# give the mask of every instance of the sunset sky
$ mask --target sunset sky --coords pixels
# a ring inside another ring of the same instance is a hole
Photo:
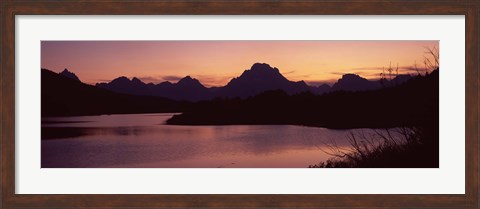
[[[41,41],[41,67],[60,73],[65,67],[73,72],[85,83],[94,84],[98,82],[107,82],[121,76],[136,77],[147,83],[151,82],[158,83],[165,81],[175,82],[188,75],[197,79],[206,86],[223,86],[234,77],[238,77],[245,69],[249,69],[255,62],[268,63],[273,67],[277,67],[284,76],[290,80],[295,81],[303,80],[312,85],[317,85],[323,83],[332,83],[347,73],[354,73],[370,79],[376,79],[382,71],[382,67],[388,67],[391,61],[393,68],[398,64],[400,73],[417,73],[411,69],[416,61],[419,68],[423,67],[423,63],[426,47],[438,47],[438,41]]]

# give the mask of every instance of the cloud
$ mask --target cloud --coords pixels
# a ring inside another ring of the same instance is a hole
[[[223,86],[227,84],[234,76],[229,76],[209,75],[205,75],[199,74],[201,75],[189,75],[193,78],[199,80],[201,84],[208,87],[217,86]],[[154,76],[136,77],[146,83],[152,83],[156,84],[161,83],[167,81],[174,83],[178,82],[178,81],[187,76],[187,75],[183,76],[171,75],[162,75],[164,76],[160,76],[152,77]]]
[[[227,84],[231,79],[235,77],[236,76],[220,75],[191,75],[191,77],[197,79],[204,85],[208,87],[219,86],[223,86]],[[178,82],[180,80],[186,76],[168,75],[165,75],[161,76],[150,76],[136,77],[139,79],[143,82],[145,83],[149,83],[158,84],[167,81],[174,83]],[[111,80],[105,79],[98,79],[97,82],[102,83],[100,82],[104,82],[106,83],[111,82]],[[133,77],[129,77],[130,80]]]
[[[381,70],[385,67],[358,67],[356,68],[351,68],[348,70],[361,71],[370,71]]]
[[[293,70],[292,71],[282,72],[281,72],[283,75],[295,73],[297,71]]]
[[[330,72],[330,74],[337,75],[340,79],[343,75],[348,74],[354,74],[358,75],[362,77],[375,77],[380,76],[381,71],[373,72],[369,72],[355,71],[351,72],[353,71],[347,72],[349,71],[345,71],[341,72]]]
[[[203,85],[208,87],[223,86],[227,84],[231,79],[235,77],[236,76],[222,75],[194,75],[193,77],[199,80]]]
[[[331,86],[338,80],[334,79],[330,79],[328,80],[306,80],[304,81],[308,84],[306,85],[313,86],[319,86],[325,84],[329,85],[330,86]]]
[[[103,79],[99,79],[98,78],[97,83],[107,83],[111,81],[112,80]]]
[[[184,78],[184,77],[172,75],[165,75],[167,76],[162,76],[161,79],[163,79],[165,81],[176,82],[183,78]]]
[[[417,73],[417,72],[424,73],[427,69],[428,68],[422,67],[418,67],[418,65],[415,69],[415,66],[408,66],[410,67],[406,67],[402,69],[406,72]]]
[[[384,66],[380,67],[366,67],[352,68],[348,70],[357,71],[381,71],[385,70],[385,71],[391,66]],[[415,66],[411,65],[407,65],[409,66],[398,66],[399,73],[400,72],[405,72],[412,71],[416,72]],[[422,67],[419,66],[421,65],[417,65],[417,69],[420,71],[425,71],[426,68]],[[397,66],[396,65],[392,65],[392,69],[396,69]]]
[[[293,75],[287,76],[286,75],[287,79],[294,81],[298,81],[303,80],[310,78],[313,75],[319,75],[317,74],[303,74],[299,75]]]
[[[138,79],[145,83],[154,83],[154,84],[162,82],[162,80],[154,77],[148,76],[144,77],[137,77],[137,79]]]
[[[330,72],[330,74],[336,75],[340,75],[340,76],[348,73],[346,72]]]
[[[200,81],[203,85],[210,86],[217,86],[217,83],[221,83],[227,80],[228,79],[229,81],[228,77],[217,76],[211,75],[190,75],[191,77]],[[163,75],[165,76],[151,77],[146,77],[138,78],[141,80],[147,83],[152,82],[150,83],[155,83],[155,84],[167,81],[174,83],[178,82],[178,81],[187,76],[187,75],[183,76],[169,75]]]

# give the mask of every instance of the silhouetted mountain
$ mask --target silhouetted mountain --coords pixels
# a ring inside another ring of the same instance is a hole
[[[266,91],[275,90],[282,90],[289,94],[294,94],[310,90],[309,86],[303,81],[293,82],[288,80],[281,74],[277,68],[273,68],[269,65],[264,63],[255,63],[249,70],[245,70],[239,77],[233,79],[220,91],[220,95],[226,97],[232,97],[230,98],[238,97],[245,98],[249,96],[253,96]]]
[[[122,76],[113,80],[109,83],[102,83],[95,85],[98,87],[110,90],[114,92],[121,93],[137,95],[149,95],[149,93],[146,84],[136,78],[134,78],[131,80],[124,76]]]
[[[61,72],[58,74],[74,80],[79,81],[81,80],[72,72],[68,71],[68,69],[66,68]]]
[[[175,100],[198,101],[204,99],[208,99],[211,97],[207,88],[202,85],[197,79],[194,79],[189,76],[183,78],[176,83],[172,83],[167,81],[157,84],[156,85],[152,83],[146,84],[137,78],[134,78],[131,80],[123,76],[118,78],[117,78],[108,83],[97,83],[96,86],[100,88],[106,89],[111,91],[119,93],[123,93],[135,95],[143,95],[156,96],[163,97]]]
[[[41,111],[42,117],[49,116],[93,115],[100,114],[142,113],[165,112],[180,112],[185,110],[191,104],[184,102],[178,102],[163,98],[150,96],[139,96],[116,93],[79,82],[59,74],[53,72],[46,69],[41,69]],[[120,85],[127,83],[131,83],[131,81],[125,78],[120,78],[113,83]],[[137,83],[136,79],[133,83]]]
[[[201,84],[198,80],[190,77],[191,76],[186,76],[173,85],[173,89],[170,91],[172,91],[170,95],[168,95],[168,98],[177,99],[177,100],[182,99],[192,101],[197,101],[206,99],[210,99],[210,93],[206,87]],[[185,97],[181,96],[185,94]]]
[[[183,88],[204,88],[204,86],[196,79],[191,78],[190,76],[186,76],[178,81],[177,84],[178,85]]]
[[[378,82],[370,81],[358,75],[354,74],[346,74],[341,77],[332,87],[332,91],[365,91],[370,90],[377,89],[381,87]]]

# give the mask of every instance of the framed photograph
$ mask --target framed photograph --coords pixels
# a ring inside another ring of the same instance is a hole
[[[5,1],[1,3],[1,100],[1,208],[211,208],[478,208],[478,143],[479,27],[480,3],[468,1],[294,1],[199,1]]]

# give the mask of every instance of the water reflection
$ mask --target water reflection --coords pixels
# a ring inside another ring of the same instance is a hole
[[[113,115],[47,118],[42,118],[42,156],[41,160],[43,168],[63,167],[148,167],[167,168],[171,167],[184,168],[203,167],[208,168],[222,167],[267,168],[274,167],[281,168],[306,167],[311,164],[317,163],[330,157],[318,149],[333,138],[339,146],[348,146],[347,140],[348,130],[333,130],[321,128],[285,125],[264,125],[200,126],[174,126],[163,123],[173,114],[132,114],[130,115]]]

